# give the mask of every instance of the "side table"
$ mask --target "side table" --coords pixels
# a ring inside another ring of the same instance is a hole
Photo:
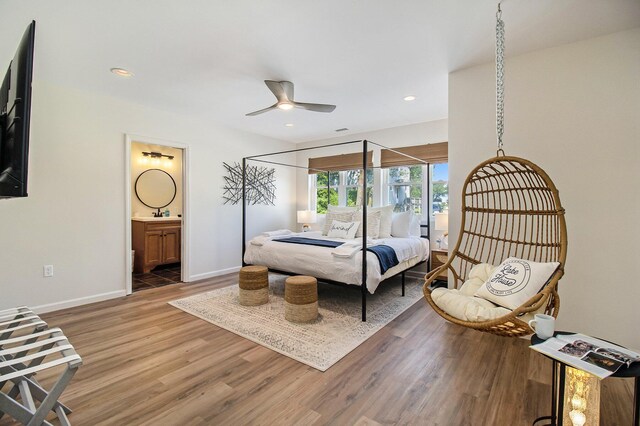
[[[553,361],[552,370],[552,390],[551,415],[537,418],[533,423],[534,426],[540,425],[537,423],[546,420],[551,421],[545,425],[552,426],[563,426],[563,409],[565,380],[566,368],[568,365],[559,360],[546,356]],[[628,367],[623,366],[609,377],[616,377],[625,378],[634,377],[634,392],[633,425],[640,426],[640,362],[635,362]],[[545,341],[533,334],[531,338],[531,344],[533,345],[541,343]],[[557,331],[553,336],[561,335],[574,334],[574,333],[562,331]]]
[[[447,262],[448,258],[448,249],[432,249],[430,259],[430,267],[429,272],[443,265]],[[431,290],[432,289],[440,287],[447,287],[448,277],[448,271],[443,271],[445,272],[441,274],[435,279],[430,286]]]

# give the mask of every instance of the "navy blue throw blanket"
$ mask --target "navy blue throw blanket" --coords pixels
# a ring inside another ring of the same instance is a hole
[[[378,258],[382,274],[386,273],[387,270],[399,264],[399,261],[395,251],[392,247],[385,245],[377,245],[366,248],[367,250],[373,253]],[[301,237],[289,237],[287,238],[274,239],[273,241],[297,244],[309,245],[332,248],[336,248],[343,244],[343,242],[316,239]]]
[[[375,254],[378,259],[380,263],[381,270],[381,274],[384,274],[389,269],[399,264],[399,261],[396,254],[395,250],[391,247],[387,245],[375,245],[377,246],[368,247],[367,250]]]
[[[324,247],[335,248],[343,244],[343,242],[316,239],[301,237],[290,237],[286,238],[274,239],[273,241],[289,243],[297,244],[310,245]]]

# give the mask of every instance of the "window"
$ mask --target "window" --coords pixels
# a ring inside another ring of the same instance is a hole
[[[353,206],[362,205],[362,185],[363,183],[361,177],[363,170],[360,169],[356,170],[350,170],[345,172],[346,185],[346,206]],[[372,169],[367,169],[367,206],[373,206],[373,186],[374,178]]]
[[[320,173],[313,175],[309,175],[315,180],[316,196],[316,209],[317,213],[322,214],[326,213],[328,204],[334,205],[338,205],[338,188],[340,181],[339,172],[332,172],[328,173]],[[327,196],[327,191],[329,187],[329,196]]]
[[[394,205],[394,212],[400,212],[411,210],[426,221],[430,211],[433,218],[433,213],[448,209],[448,163],[438,163],[429,165],[418,165],[391,167],[386,169],[387,173],[387,203]],[[423,190],[430,181],[430,188],[431,200],[427,199],[427,191]]]
[[[423,198],[422,194],[423,182],[424,166],[420,165],[407,166],[393,167],[388,169],[388,203],[394,205],[394,212],[402,212],[412,210],[418,215],[422,215]]]
[[[321,214],[326,213],[328,205],[351,206],[362,205],[365,201],[367,206],[392,204],[397,212],[412,211],[419,215],[424,224],[433,218],[433,213],[448,208],[448,141],[404,147],[380,149],[379,167],[374,167],[373,151],[368,151],[366,160],[367,164],[366,187],[364,195],[362,188],[364,176],[361,177],[362,153],[354,153],[312,158],[307,159],[309,173],[319,170],[346,170],[332,173],[328,176],[326,172],[317,175],[309,174],[309,207]]]
[[[448,163],[432,164],[432,213],[441,212],[448,209]]]
[[[315,204],[317,213],[324,214],[327,212],[327,205],[354,206],[362,204],[362,181],[361,179],[362,169],[344,171],[325,173],[319,173],[314,175],[310,175],[310,182],[313,188],[311,192],[316,194],[315,203],[311,199],[311,207]],[[374,174],[372,169],[367,169],[367,206],[373,206],[373,190]],[[330,187],[329,199],[327,203],[327,187]]]

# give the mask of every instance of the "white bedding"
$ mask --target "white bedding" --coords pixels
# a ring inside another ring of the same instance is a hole
[[[339,257],[332,254],[336,249],[330,248],[273,241],[284,236],[271,237],[261,236],[255,238],[247,244],[244,261],[249,264],[264,265],[277,270],[312,276],[360,286],[362,279],[361,273],[362,269],[361,264],[362,253],[360,249],[350,257]],[[369,240],[370,244],[384,244],[393,248],[396,252],[400,263],[382,275],[379,262],[375,254],[367,252],[367,289],[372,295],[381,281],[428,258],[429,250],[429,240],[420,237],[392,238]],[[320,232],[307,232],[287,235],[283,237],[290,237],[294,236],[335,241],[348,241],[321,236]]]

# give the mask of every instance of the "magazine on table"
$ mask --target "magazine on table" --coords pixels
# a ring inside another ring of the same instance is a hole
[[[582,334],[566,334],[550,338],[541,343],[529,347],[534,350],[574,367],[592,374],[602,379],[611,375],[624,365],[628,368],[632,363],[640,361],[640,354],[614,344]]]

